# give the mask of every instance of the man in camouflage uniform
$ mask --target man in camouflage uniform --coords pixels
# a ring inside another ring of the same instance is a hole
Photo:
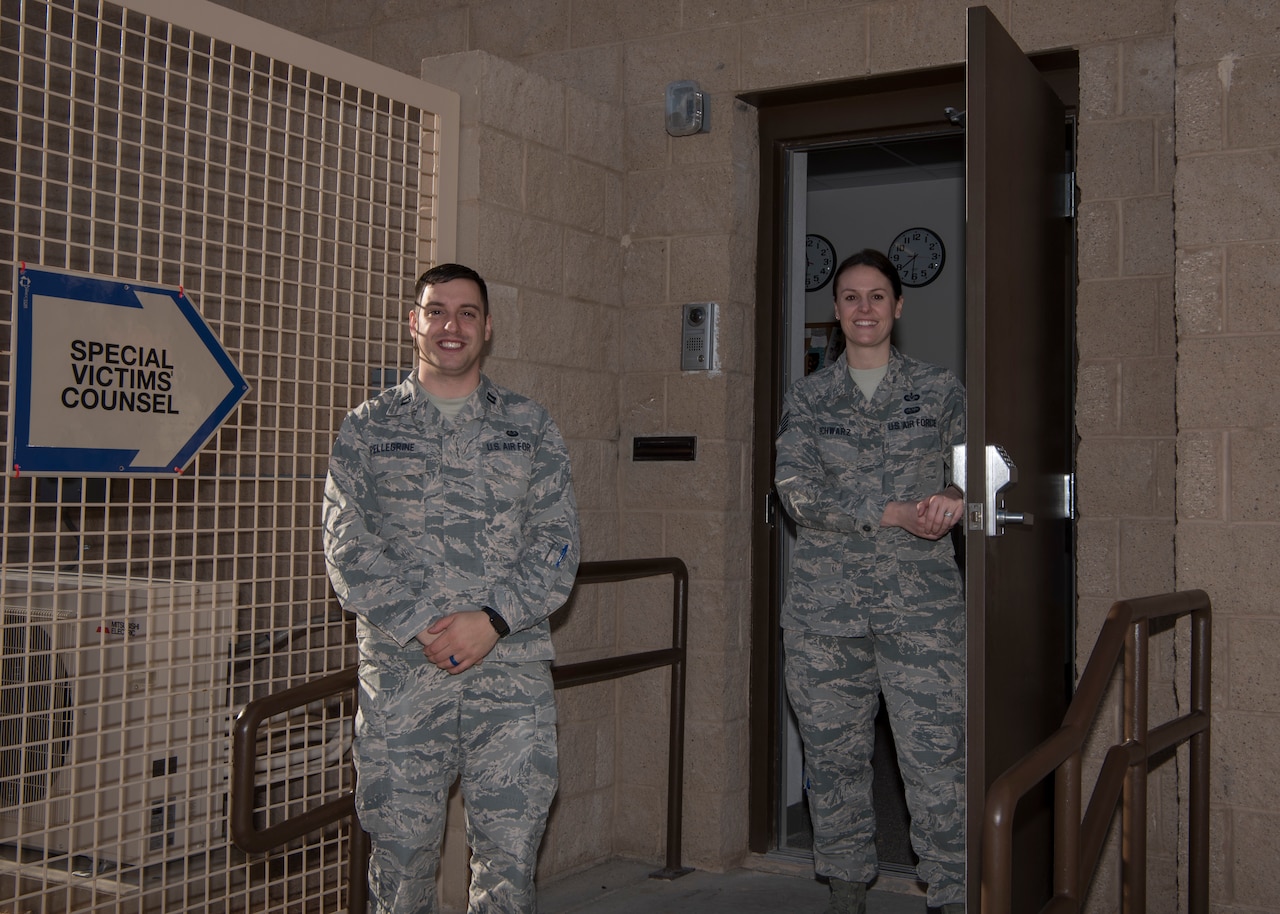
[[[960,575],[947,534],[962,512],[961,493],[945,478],[952,445],[964,442],[964,390],[951,372],[901,355],[890,343],[891,327],[902,311],[899,275],[883,254],[865,250],[841,263],[833,283],[838,317],[847,347],[834,364],[796,382],[786,396],[777,439],[776,489],[798,529],[780,625],[784,628],[785,682],[803,742],[816,871],[831,880],[831,914],[862,914],[868,885],[877,875],[871,760],[880,692],[884,693],[904,782],[919,877],[929,884],[928,903],[951,914],[964,911],[964,607]]]
[[[578,523],[564,441],[543,407],[492,382],[479,371],[482,350],[491,333],[486,285],[472,269],[449,263],[431,269],[419,279],[408,325],[418,354],[416,371],[400,384],[361,404],[346,417],[332,452],[324,502],[324,547],[331,582],[345,609],[357,615],[360,687],[355,746],[358,815],[371,837],[370,908],[374,914],[420,914],[437,911],[436,878],[449,789],[460,776],[472,873],[468,909],[471,914],[534,913],[535,859],[557,784],[556,713],[550,667],[553,654],[547,617],[568,598],[579,561]]]

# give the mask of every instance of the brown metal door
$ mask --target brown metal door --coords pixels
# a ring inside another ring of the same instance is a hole
[[[1057,96],[985,7],[968,10],[967,131],[967,260],[966,303],[968,422],[965,547],[968,614],[968,782],[969,911],[978,912],[981,822],[986,790],[993,780],[1061,723],[1069,686],[1068,636],[1072,567],[1066,485],[1072,464],[1070,399],[1074,339],[1069,316],[1068,222],[1061,201],[1067,167],[1064,137],[1065,111]],[[1018,809],[1015,911],[1038,910],[1051,894],[1051,784],[1044,793],[1030,795]],[[1012,462],[1014,482],[990,498],[986,490],[997,487],[1006,465],[998,445]]]

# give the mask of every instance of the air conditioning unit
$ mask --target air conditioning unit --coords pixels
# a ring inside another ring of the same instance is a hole
[[[234,622],[233,590],[230,584],[132,579],[65,573],[28,573],[6,569],[0,581],[3,615],[3,682],[0,697],[0,843],[17,847],[16,859],[65,857],[69,870],[96,873],[175,860],[224,840],[227,779],[228,658]]]

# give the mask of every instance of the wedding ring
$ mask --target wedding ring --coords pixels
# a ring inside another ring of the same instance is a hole
[[[457,661],[453,655],[450,655],[449,658],[450,663],[455,667],[460,666],[459,661]]]
[[[953,512],[947,511],[949,512],[944,512],[943,516],[946,518],[950,518],[954,516],[954,512]]]

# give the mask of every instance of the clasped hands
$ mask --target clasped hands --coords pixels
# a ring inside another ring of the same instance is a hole
[[[423,646],[423,652],[429,661],[442,670],[452,674],[460,673],[484,659],[498,642],[498,636],[487,614],[479,610],[454,613],[443,617],[415,637]]]
[[[880,526],[897,526],[918,537],[936,541],[946,534],[960,520],[963,510],[963,499],[950,487],[945,490],[917,502],[889,502],[885,509]]]

